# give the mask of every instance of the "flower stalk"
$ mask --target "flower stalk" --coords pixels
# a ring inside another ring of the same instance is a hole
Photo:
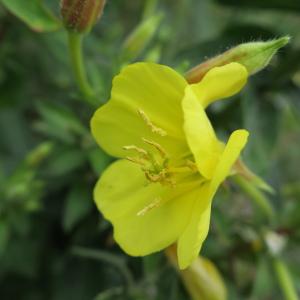
[[[61,0],[61,14],[64,25],[68,35],[68,42],[70,57],[75,77],[79,88],[84,98],[84,100],[93,106],[97,106],[97,102],[95,98],[95,92],[88,80],[82,53],[82,44],[83,36],[88,33],[102,16],[106,0]]]
[[[298,300],[299,298],[297,295],[291,276],[291,275],[286,265],[280,258],[276,257],[275,256],[272,260],[272,265],[276,275],[278,281],[286,300]]]
[[[86,101],[91,105],[95,106],[95,93],[88,80],[84,62],[83,58],[82,47],[82,43],[83,35],[76,33],[68,32],[68,43],[70,56],[75,78],[77,82],[79,88]]]

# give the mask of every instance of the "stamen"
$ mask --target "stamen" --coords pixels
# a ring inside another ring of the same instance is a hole
[[[182,167],[172,167],[168,169],[168,172],[173,173],[187,173],[191,172],[191,170],[188,166],[184,166]]]
[[[202,182],[198,180],[195,180],[188,183],[182,184],[179,185],[176,191],[176,194],[170,194],[169,196],[165,196],[163,199],[160,197],[157,198],[152,202],[137,213],[137,216],[143,216],[155,208],[161,207],[161,206],[170,201],[176,197],[179,197],[183,195],[187,192],[193,189],[202,184],[204,184]]]
[[[140,165],[145,166],[145,161],[143,159],[139,158],[130,157],[126,157],[127,160],[136,164]]]
[[[143,156],[146,157],[150,156],[149,155],[147,151],[134,145],[130,145],[126,146],[123,146],[123,149],[126,150],[133,150],[137,152]]]
[[[192,171],[196,172],[194,171],[198,171],[197,165],[193,162],[191,160],[187,160],[186,164],[188,168],[189,167]]]
[[[153,182],[157,182],[161,181],[161,175],[157,174],[153,174],[149,171],[148,170],[144,170],[146,178],[150,181]]]
[[[142,210],[137,213],[137,216],[143,216],[148,212],[155,208],[159,207],[161,205],[162,201],[162,199],[160,198],[155,199],[152,203],[151,203],[147,206],[142,209]]]
[[[139,109],[138,112],[144,121],[147,125],[148,126],[149,126],[152,132],[158,134],[162,136],[166,136],[167,134],[168,133],[164,130],[154,125],[149,118],[145,113],[143,110]]]
[[[150,145],[154,147],[154,148],[158,150],[162,157],[165,158],[167,155],[166,151],[162,148],[162,146],[157,143],[153,141],[147,140],[149,139],[142,138],[142,139],[145,143]]]
[[[164,169],[160,172],[156,174],[153,174],[153,173],[149,171],[144,169],[143,171],[144,171],[146,177],[150,182],[157,183],[159,182],[160,183],[163,185],[170,185],[171,187],[175,187],[176,185],[176,181],[168,176],[169,175],[166,169]]]

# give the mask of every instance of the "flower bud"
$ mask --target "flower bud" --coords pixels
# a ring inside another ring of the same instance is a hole
[[[106,2],[106,0],[61,0],[61,13],[63,20],[65,26],[67,30],[74,32],[82,33],[90,31],[90,30],[101,16]]]
[[[166,249],[166,254],[168,258],[172,264],[177,270],[188,292],[193,300],[198,300],[202,299],[209,300],[223,300],[227,299],[227,291],[222,277],[215,265],[209,260],[205,258],[199,256],[189,267],[183,270],[179,270],[177,266],[177,261],[176,246],[174,245]]]
[[[221,66],[233,62],[237,62],[243,65],[247,68],[248,73],[251,75],[261,70],[267,66],[275,53],[289,42],[290,38],[287,36],[281,38],[266,42],[253,42],[241,44],[227,51],[200,64],[192,69],[186,73],[186,78],[189,83],[195,83],[199,82],[208,71],[212,68],[217,66]]]
[[[163,17],[163,13],[159,13],[151,16],[141,22],[126,39],[123,44],[122,50],[123,52],[123,56],[125,60],[133,60],[137,58],[143,51],[156,33],[158,27],[161,22]]]
[[[248,168],[246,164],[240,159],[238,159],[235,164],[233,168],[233,170],[235,173],[240,175],[251,184],[255,187],[263,191],[271,194],[275,194],[275,190],[265,181]]]

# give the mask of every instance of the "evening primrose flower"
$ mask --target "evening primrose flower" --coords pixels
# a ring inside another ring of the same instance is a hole
[[[217,138],[213,128],[205,112],[205,108],[214,101],[231,96],[239,92],[246,82],[247,74],[246,68],[236,62],[211,69],[199,83],[189,85],[183,77],[169,67],[152,63],[135,63],[124,68],[119,75],[114,78],[110,101],[95,112],[91,122],[93,136],[102,148],[111,155],[120,158],[104,172],[95,187],[94,196],[98,208],[113,225],[115,239],[124,251],[133,256],[143,256],[163,249],[177,242],[178,263],[181,270],[190,265],[197,256],[208,233],[212,199],[219,186],[232,171],[232,167],[246,143],[248,135],[247,130],[237,130],[232,133],[226,145]]]

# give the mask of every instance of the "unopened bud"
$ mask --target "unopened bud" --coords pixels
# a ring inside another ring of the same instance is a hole
[[[179,270],[177,265],[177,261],[176,246],[174,245],[166,249],[166,254],[172,264],[177,270],[188,292],[193,300],[198,300],[202,299],[209,300],[223,300],[227,299],[227,292],[225,284],[223,279],[221,275],[215,265],[209,260],[205,258],[199,256],[189,267],[183,270]]]
[[[101,16],[106,2],[106,0],[61,0],[61,13],[63,20],[65,26],[67,30],[74,32],[82,33],[90,31],[90,30]]]
[[[240,159],[238,159],[235,164],[233,168],[235,172],[243,177],[250,183],[254,186],[263,191],[271,194],[275,194],[275,191],[272,186],[270,186],[267,182],[257,175],[250,170],[244,162]]]
[[[245,66],[249,74],[251,75],[261,70],[267,66],[274,55],[277,51],[288,43],[290,39],[288,36],[266,42],[253,42],[241,44],[225,52],[202,63],[192,69],[186,73],[186,78],[189,83],[196,83],[200,81],[204,76],[211,68],[224,65],[233,62],[237,62]]]
[[[123,45],[123,55],[125,60],[133,60],[137,58],[147,46],[153,37],[156,32],[159,25],[163,17],[163,14],[159,13],[154,15],[153,15],[142,21],[126,39]]]

